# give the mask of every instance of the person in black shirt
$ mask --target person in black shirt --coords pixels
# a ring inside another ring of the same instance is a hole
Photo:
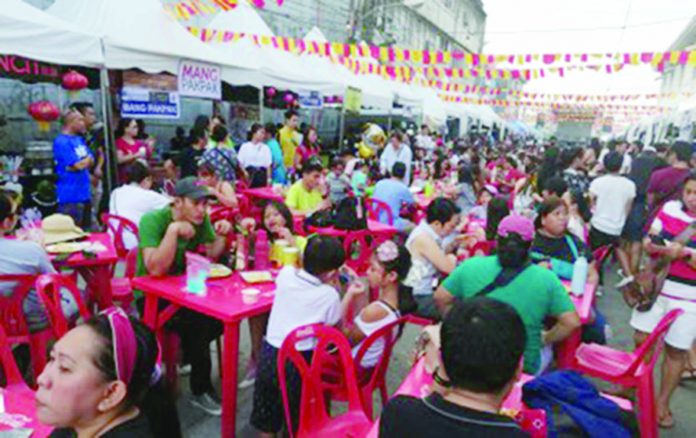
[[[422,398],[401,395],[390,400],[381,415],[379,436],[383,438],[400,437],[448,437],[452,436],[514,438],[529,436],[510,418],[498,413],[504,400],[512,388],[521,371],[521,360],[526,341],[526,332],[521,318],[511,306],[505,303],[485,297],[478,297],[459,302],[448,312],[440,328],[442,367],[435,370],[434,377],[443,390]]]
[[[119,438],[181,437],[181,432],[177,412],[173,401],[162,385],[159,369],[156,365],[158,354],[157,340],[151,330],[135,318],[127,315],[122,309],[112,307],[65,334],[53,347],[49,361],[37,380],[38,388],[36,394],[36,414],[41,423],[56,427],[50,436],[56,438],[91,436]]]
[[[189,145],[181,151],[177,160],[177,164],[180,169],[180,179],[191,176],[197,176],[199,161],[204,153],[208,141],[205,132],[199,129],[192,129],[189,138]]]

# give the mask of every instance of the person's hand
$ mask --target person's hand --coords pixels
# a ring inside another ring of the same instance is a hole
[[[283,240],[289,241],[293,240],[293,235],[287,227],[283,227],[279,229],[277,233],[279,237]]]
[[[178,237],[180,237],[186,240],[189,240],[194,237],[195,233],[195,229],[191,223],[184,221],[178,221],[171,224],[170,227],[173,227]]]
[[[214,225],[214,228],[217,235],[221,236],[225,236],[229,234],[232,230],[232,226],[230,222],[226,220],[219,220],[221,221],[217,221]]]
[[[367,290],[366,286],[363,282],[359,281],[355,281],[350,284],[347,289],[346,293],[352,295],[352,296],[356,296],[364,294]]]
[[[684,248],[682,244],[674,242],[667,242],[666,248],[662,250],[663,254],[667,255],[670,259],[676,259],[680,257]]]

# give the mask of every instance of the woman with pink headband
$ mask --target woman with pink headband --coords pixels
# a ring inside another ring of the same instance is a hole
[[[180,429],[175,407],[170,397],[163,392],[159,382],[158,351],[157,341],[153,333],[139,321],[129,316],[120,308],[110,308],[64,335],[54,346],[48,363],[37,380],[38,388],[36,393],[37,415],[41,422],[56,427],[50,437],[164,437],[181,436]]]

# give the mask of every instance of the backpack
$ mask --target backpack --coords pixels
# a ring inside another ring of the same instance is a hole
[[[317,211],[305,218],[304,223],[304,227],[307,232],[310,227],[321,228],[330,227],[334,225],[334,220],[333,213],[330,209],[326,209]]]
[[[626,438],[637,435],[635,418],[631,413],[623,412],[616,403],[603,397],[591,383],[576,372],[567,370],[552,372],[534,379],[523,386],[523,402],[532,409],[544,409],[547,415],[548,437],[565,436],[574,436]],[[568,422],[564,416],[571,418],[572,422]]]
[[[336,229],[353,231],[358,230],[363,230],[367,229],[367,211],[364,198],[351,196],[343,199],[335,206],[333,214],[333,224]]]

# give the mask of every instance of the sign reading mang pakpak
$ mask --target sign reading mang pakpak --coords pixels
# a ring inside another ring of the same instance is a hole
[[[180,103],[178,94],[174,92],[124,87],[121,92],[121,117],[161,119],[178,119],[180,116]]]
[[[179,63],[178,80],[178,87],[179,95],[184,96],[215,99],[221,99],[222,93],[221,70],[220,66],[185,60],[183,60]]]

